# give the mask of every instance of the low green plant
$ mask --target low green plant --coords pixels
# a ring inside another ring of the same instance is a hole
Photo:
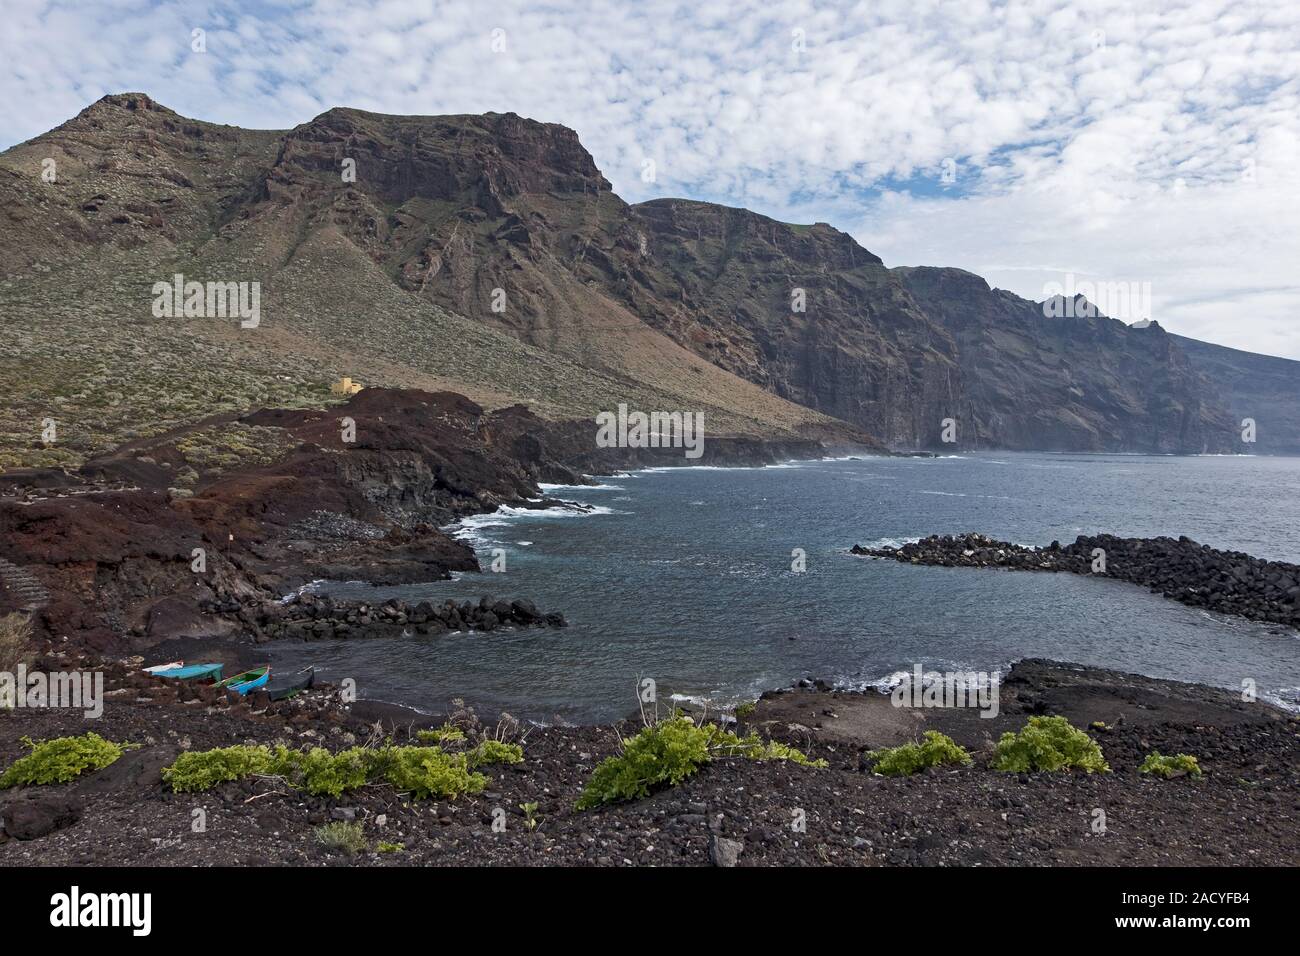
[[[269,774],[281,768],[286,758],[272,753],[265,745],[236,745],[204,751],[190,751],[180,754],[174,763],[162,771],[162,778],[177,792],[190,792],[205,791],[219,784],[261,774]]]
[[[525,825],[529,831],[535,830],[539,824],[539,818],[535,815],[540,805],[536,802],[527,802],[519,804],[519,809],[523,812],[525,819]]]
[[[724,751],[729,747],[734,748],[735,754],[723,752],[720,756],[740,756],[748,759],[761,760],[785,760],[799,765],[823,769],[829,765],[822,759],[812,760],[800,750],[775,740],[762,741],[757,734],[752,733],[743,738],[724,732],[726,736],[734,738],[734,744],[720,743],[718,748]]]
[[[1031,718],[1019,733],[1004,733],[997,745],[990,765],[995,770],[1009,772],[1054,771],[1077,768],[1089,772],[1110,772],[1099,745],[1083,731],[1072,726],[1063,716],[1036,716]]]
[[[376,851],[382,854],[393,853],[399,853],[405,851],[405,845],[401,843],[390,842],[386,841],[382,841],[377,844]]]
[[[675,716],[644,727],[635,737],[622,739],[622,753],[605,759],[596,768],[576,804],[577,809],[582,810],[614,802],[645,797],[655,790],[676,785],[714,759],[729,757],[788,760],[811,767],[826,767],[825,760],[811,761],[800,751],[774,741],[764,742],[755,734],[742,738],[713,724],[696,725],[688,716]]]
[[[300,777],[300,783],[303,789],[312,794],[339,797],[344,791],[357,789],[365,785],[369,778],[374,751],[363,747],[355,747],[334,754],[323,748],[318,747],[302,753],[287,752],[283,763],[284,775],[296,780]]]
[[[41,785],[69,782],[87,771],[97,771],[110,765],[120,758],[125,751],[139,745],[117,743],[105,739],[92,731],[77,737],[65,737],[36,742],[27,737],[22,737],[22,743],[32,752],[18,759],[0,775],[0,790],[16,786]]]
[[[757,704],[752,701],[748,701],[736,705],[733,712],[734,717],[738,719],[747,719],[755,713]]]
[[[911,742],[897,747],[871,751],[868,756],[875,760],[874,772],[886,776],[901,776],[913,774],[926,768],[945,765],[968,765],[973,762],[969,752],[944,734],[932,730],[924,732],[922,742]]]
[[[390,747],[382,751],[383,778],[400,791],[409,792],[417,799],[435,797],[454,798],[463,794],[479,793],[486,788],[487,778],[481,774],[471,772],[467,756],[463,754],[449,754],[436,747]]]
[[[523,758],[523,748],[519,745],[488,738],[479,743],[468,755],[469,767],[475,769],[480,766],[499,763],[514,764],[522,762]]]
[[[468,754],[449,754],[436,746],[395,746],[388,744],[380,747],[355,747],[336,753],[317,747],[306,751],[245,745],[182,753],[172,765],[163,770],[163,779],[179,792],[207,790],[219,784],[256,775],[278,776],[309,793],[336,797],[371,783],[385,782],[418,798],[436,797],[453,798],[468,793],[479,793],[486,787],[487,777],[472,771]],[[484,754],[503,761],[523,752],[516,745],[501,745],[506,751],[490,748]]]
[[[316,842],[331,852],[341,851],[352,855],[365,850],[367,846],[362,824],[358,822],[335,821],[318,827],[314,830]]]
[[[1171,756],[1163,756],[1157,750],[1147,755],[1139,769],[1140,773],[1153,775],[1165,779],[1180,775],[1186,775],[1194,779],[1203,776],[1197,757],[1187,754],[1179,754]]]
[[[421,730],[417,731],[417,739],[423,742],[437,744],[443,744],[459,742],[465,740],[465,734],[463,730],[447,722],[438,728]]]

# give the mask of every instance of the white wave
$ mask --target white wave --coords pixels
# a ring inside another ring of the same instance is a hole
[[[870,549],[877,550],[888,548],[899,548],[906,544],[916,543],[922,540],[924,536],[913,536],[904,538],[888,537],[883,537],[865,543],[863,547]]]
[[[928,490],[918,490],[917,494],[951,497],[958,497],[962,498],[971,497],[990,500],[1016,500],[1011,497],[1007,496],[988,495],[965,493],[958,493]]]
[[[568,490],[581,491],[585,492],[589,491],[626,490],[623,486],[611,484],[561,484],[539,483],[538,487],[542,490],[548,492],[553,491]]]
[[[818,460],[793,459],[786,461],[770,464],[752,465],[689,465],[667,466],[649,466],[639,469],[633,473],[629,473],[628,477],[633,477],[670,472],[683,473],[725,471],[729,472],[774,469],[796,469],[812,464],[816,464]]]
[[[282,604],[288,604],[297,596],[307,593],[315,593],[322,589],[327,583],[325,579],[317,579],[303,585],[296,589],[291,591],[280,599],[278,603]]]
[[[1271,692],[1260,694],[1260,699],[1289,712],[1300,713],[1300,687],[1293,687],[1289,688],[1281,688]]]
[[[863,677],[859,675],[845,676],[841,675],[833,676],[829,681],[833,689],[860,693],[870,690],[888,694],[905,681],[910,681],[914,675],[914,670],[911,668],[892,671],[880,677]],[[991,668],[984,664],[974,665],[967,662],[957,662],[946,660],[923,662],[922,668],[923,674],[956,674],[983,673],[996,677],[999,682],[1010,672],[1011,663],[1004,663]]]
[[[598,505],[583,504],[579,507],[555,506],[537,509],[512,506],[502,506],[492,513],[467,516],[444,528],[451,536],[472,543],[484,543],[490,539],[483,532],[488,528],[506,527],[522,519],[548,520],[566,518],[574,518],[629,513]]]

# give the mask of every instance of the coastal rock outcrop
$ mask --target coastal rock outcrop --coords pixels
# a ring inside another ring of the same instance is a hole
[[[1141,585],[1192,607],[1300,628],[1300,565],[1258,558],[1242,552],[1219,550],[1184,537],[1124,538],[1111,535],[1079,536],[1073,543],[1062,546],[1057,540],[1045,547],[1028,547],[974,533],[958,535],[935,535],[896,547],[873,548],[855,544],[850,550],[853,554],[890,559],[906,563],[952,567],[993,567],[1014,570],[1061,572],[1109,577]]]
[[[485,595],[478,602],[446,600],[438,606],[426,601],[414,603],[395,598],[380,602],[345,601],[305,592],[283,602],[263,608],[258,618],[268,638],[295,638],[310,641],[326,639],[371,638],[405,636],[432,636],[459,631],[493,631],[499,628],[558,628],[568,626],[564,615],[559,611],[541,612],[529,599],[497,600]]]
[[[151,441],[135,442],[87,462],[75,475],[11,472],[0,495],[0,554],[7,581],[20,580],[29,586],[0,590],[0,612],[28,607],[35,585],[49,598],[32,613],[38,636],[66,639],[98,651],[140,649],[171,637],[260,632],[256,608],[314,580],[364,580],[377,585],[421,583],[480,568],[472,548],[439,528],[466,515],[491,511],[504,504],[526,507],[544,504],[537,481],[583,482],[582,476],[550,456],[543,423],[521,408],[493,414],[458,394],[367,388],[337,410],[262,410],[241,417],[223,416]]]

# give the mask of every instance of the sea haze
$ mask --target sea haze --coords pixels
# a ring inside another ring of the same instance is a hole
[[[898,543],[933,533],[976,531],[1034,546],[1100,532],[1132,536],[1187,535],[1205,544],[1300,563],[1300,458],[1166,457],[1002,453],[938,458],[875,458],[797,462],[754,469],[658,468],[599,480],[597,487],[546,487],[548,496],[597,505],[593,513],[512,511],[470,518],[457,531],[473,543],[485,568],[498,548],[506,553],[506,573],[465,574],[453,581],[392,588],[329,584],[330,592],[353,598],[429,600],[525,597],[568,616],[569,628],[273,645],[273,662],[284,668],[316,665],[326,680],[356,679],[359,694],[437,712],[458,696],[491,713],[501,710],[537,721],[597,722],[620,718],[635,709],[638,680],[655,679],[660,694],[729,703],[810,676],[857,688],[874,685],[911,666],[992,670],[1023,657],[1045,657],[1233,688],[1252,678],[1262,694],[1295,706],[1300,700],[1300,635],[1288,628],[1206,613],[1121,582],[1075,576],[913,566],[849,555],[854,543]],[[806,573],[791,571],[795,548],[806,552]]]

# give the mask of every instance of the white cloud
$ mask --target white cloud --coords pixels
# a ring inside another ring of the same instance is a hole
[[[1023,295],[1036,297],[1062,266],[1102,280],[1151,281],[1156,317],[1174,331],[1300,358],[1300,332],[1292,318],[1300,237],[1300,7],[1213,0],[1144,3],[1138,11],[1122,0],[1027,0],[996,5],[958,0],[668,2],[563,5],[462,0],[260,0],[214,6],[200,0],[103,0],[95,4],[8,0],[0,50],[0,145],[10,145],[58,125],[104,93],[140,89],[187,116],[259,128],[292,126],[335,104],[403,114],[509,111],[574,127],[620,194],[631,201],[678,194],[744,205],[781,218],[829,221],[851,231],[888,263],[959,265]],[[936,181],[945,160],[957,161],[958,182],[944,190]],[[190,52],[190,30],[206,29],[208,53]],[[645,157],[658,163],[655,183],[639,178]],[[493,52],[492,30],[504,30],[504,52]]]

